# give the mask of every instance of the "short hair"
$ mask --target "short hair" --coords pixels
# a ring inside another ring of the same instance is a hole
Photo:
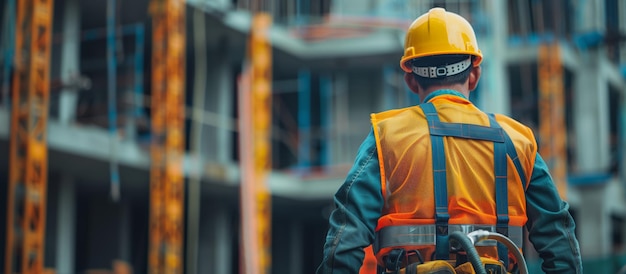
[[[465,70],[455,75],[439,78],[428,78],[420,76],[412,72],[413,77],[424,90],[436,85],[451,85],[464,83],[469,77],[472,67],[472,65]],[[439,67],[457,63],[470,58],[470,55],[437,55],[433,56],[427,56],[415,59],[410,61],[410,66],[417,67]]]

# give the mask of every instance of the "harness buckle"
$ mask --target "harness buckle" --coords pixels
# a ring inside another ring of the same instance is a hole
[[[385,258],[384,260],[385,266],[385,271],[393,271],[396,273],[402,268],[404,259],[405,259],[406,255],[406,251],[403,249],[392,249]]]
[[[405,269],[410,266],[415,266],[421,264],[425,262],[423,257],[418,250],[407,250],[402,248],[398,248],[390,251],[383,259],[384,264],[383,268],[378,271],[380,273],[399,273],[400,270],[404,268]]]

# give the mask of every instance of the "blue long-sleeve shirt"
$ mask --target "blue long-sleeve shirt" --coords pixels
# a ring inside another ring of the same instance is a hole
[[[371,131],[358,150],[355,162],[345,181],[336,193],[334,197],[336,208],[329,217],[329,229],[326,237],[323,260],[317,270],[317,274],[328,273],[358,273],[364,258],[364,253],[363,249],[373,242],[375,235],[375,228],[384,203],[381,188],[379,163],[373,130]],[[582,273],[582,264],[580,254],[579,245],[574,233],[575,224],[568,211],[569,205],[560,198],[546,164],[537,152],[530,182],[526,191],[526,201],[528,221],[526,225],[529,232],[529,239],[543,260],[542,268],[545,273]]]

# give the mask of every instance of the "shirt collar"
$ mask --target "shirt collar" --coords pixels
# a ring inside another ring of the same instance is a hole
[[[440,89],[442,90],[437,90],[431,93],[422,100],[422,103],[424,103],[428,102],[434,98],[434,97],[442,95],[451,95],[460,97],[466,100],[469,100],[463,94],[455,90],[447,89]]]

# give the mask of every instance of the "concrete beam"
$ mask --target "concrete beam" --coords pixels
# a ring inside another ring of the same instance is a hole
[[[539,45],[524,45],[526,46],[515,47],[507,46],[506,53],[503,57],[507,64],[512,63],[516,63],[531,62],[537,60]]]
[[[74,126],[61,126],[58,121],[49,121],[48,132],[49,148],[89,159],[93,159],[107,163],[110,158],[108,149],[110,136],[105,129]],[[273,195],[311,199],[324,199],[332,196],[344,178],[346,171],[335,177],[318,179],[317,178],[305,179],[282,172],[271,172],[268,179],[268,186]],[[237,163],[206,162],[202,164],[188,153],[184,158],[183,170],[187,178],[191,174],[201,174],[203,180],[234,187],[239,186],[239,168]],[[123,142],[119,144],[118,157],[120,165],[136,168],[148,172],[150,167],[149,151],[134,142]],[[8,141],[9,124],[9,110],[0,107],[0,138]],[[366,131],[359,135],[361,139],[365,137]],[[144,184],[147,182],[129,182],[137,184]],[[343,142],[347,142],[344,137]]]
[[[332,198],[332,196],[343,182],[348,171],[340,175],[332,176],[319,174],[321,176],[305,179],[298,176],[274,172],[269,175],[268,180],[268,186],[273,195],[285,197],[298,197],[299,199],[306,200],[327,199]]]
[[[48,143],[50,149],[55,149],[91,158],[102,160],[108,162],[111,158],[111,152],[110,148],[111,136],[106,129],[87,126],[82,126],[62,125],[59,121],[50,120],[48,123]],[[117,148],[117,157],[119,165],[124,165],[147,168],[150,162],[149,155],[149,150],[141,148],[138,143],[133,141],[123,142],[118,141]]]
[[[403,35],[398,35],[399,31],[378,31],[372,32],[362,37],[352,38],[350,43],[345,43],[345,40],[339,40],[321,41],[313,43],[309,43],[298,38],[291,34],[289,29],[285,27],[277,25],[273,25],[269,32],[270,38],[275,48],[302,59],[312,60],[324,58],[379,55],[380,54],[394,54],[401,53],[404,41]],[[248,11],[225,11],[221,16],[222,21],[226,27],[246,35],[250,33],[251,15]],[[209,11],[207,6],[193,2],[188,3],[199,9]],[[353,45],[359,45],[357,48]]]

